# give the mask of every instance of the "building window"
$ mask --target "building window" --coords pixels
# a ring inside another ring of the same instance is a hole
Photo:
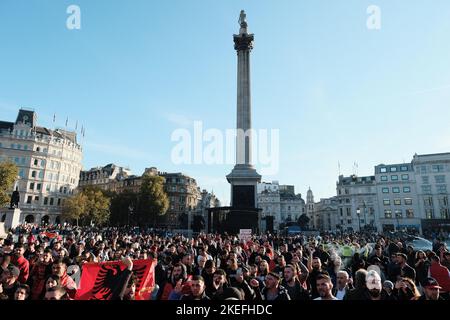
[[[426,193],[427,194],[431,193],[431,185],[422,185],[421,187],[422,193]]]
[[[444,170],[444,165],[432,165],[432,171],[435,172],[443,172]]]
[[[412,205],[412,199],[410,198],[405,198],[404,200],[404,204],[407,205]]]
[[[58,198],[57,205],[60,206],[61,204],[61,200],[62,199]]]
[[[31,175],[34,179],[36,176],[36,171],[32,171],[32,175]]]
[[[422,184],[429,184],[429,176],[423,176],[421,177],[422,181]]]
[[[409,175],[407,174],[402,174],[401,177],[401,179],[405,181],[405,180],[409,180]]]
[[[53,205],[54,205],[54,198],[50,198],[50,203],[48,204]]]
[[[34,201],[37,202],[39,201],[39,196],[35,196]]]
[[[386,173],[387,172],[387,168],[385,167],[381,167],[380,169],[380,173]]]
[[[351,224],[352,222],[351,218],[350,220],[349,218],[347,221],[348,224]]]
[[[382,188],[382,193],[389,193],[389,188]]]
[[[48,203],[48,197],[44,197],[44,205],[47,205]]]
[[[400,193],[400,188],[398,187],[393,187],[392,190],[393,193]]]
[[[392,172],[397,172],[397,167],[391,167],[390,170]]]
[[[37,186],[37,190],[41,190],[41,188],[42,184],[40,183],[38,183]]]
[[[384,198],[383,203],[385,206],[389,206],[390,204],[390,199],[385,199]]]
[[[38,160],[36,159],[34,159],[34,165],[37,166],[38,164]]]
[[[340,208],[340,215],[342,218],[343,214],[343,208]]]
[[[35,187],[35,183],[31,182],[33,183],[30,183],[29,189],[32,190],[34,190]]]
[[[444,206],[444,207],[448,206],[448,197],[446,196],[438,199],[439,203],[440,206]]]
[[[39,174],[38,175],[40,179],[43,179],[44,177],[44,172],[43,171],[39,171]]]
[[[385,218],[392,218],[392,211],[388,209],[386,209],[385,211],[384,209]]]
[[[397,209],[396,211],[395,209],[395,217],[398,218],[402,218],[403,217],[402,214],[402,210]]]
[[[30,204],[31,204],[32,200],[32,196],[28,196],[27,198],[27,202],[25,203]]]
[[[398,181],[398,175],[391,175],[391,181]]]
[[[388,177],[386,175],[382,175],[384,176],[381,176],[381,181],[388,181]]]
[[[444,208],[440,210],[441,215],[441,219],[449,219],[449,209],[445,208]]]
[[[439,184],[445,183],[445,175],[437,175],[439,176],[435,176],[435,181],[438,185]]]
[[[428,219],[432,219],[434,218],[433,209],[427,209],[425,210],[426,218]]]
[[[351,208],[346,208],[346,210],[347,216],[351,216]]]
[[[400,169],[400,171],[408,171],[408,166],[401,166]]]
[[[414,218],[414,214],[413,209],[406,209],[406,217],[409,218]]]
[[[394,199],[394,205],[401,205],[401,199]]]
[[[425,197],[424,200],[424,205],[427,206],[433,206],[433,201],[432,197]]]
[[[443,184],[445,185],[436,185],[437,192],[440,193],[447,193],[447,185]]]
[[[410,187],[409,186],[405,186],[404,188],[403,186],[403,192],[406,193],[410,193],[411,191]]]

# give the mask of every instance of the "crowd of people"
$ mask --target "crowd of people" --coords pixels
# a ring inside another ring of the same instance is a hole
[[[27,224],[10,231],[7,237],[0,238],[0,300],[75,300],[83,267],[86,262],[122,261],[126,267],[121,276],[121,285],[111,299],[134,300],[136,293],[136,279],[133,273],[133,260],[151,259],[155,261],[155,285],[151,296],[152,300],[245,300],[249,301],[302,300],[448,300],[450,293],[450,253],[445,243],[438,240],[434,241],[432,250],[421,251],[407,245],[403,239],[375,234],[325,234],[318,236],[297,235],[293,237],[284,237],[267,234],[240,240],[238,236],[201,233],[190,238],[180,235],[165,234],[153,229],[132,228],[128,227],[99,229],[91,227],[56,226],[44,228]]]

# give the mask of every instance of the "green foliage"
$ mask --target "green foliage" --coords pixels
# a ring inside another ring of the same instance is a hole
[[[16,165],[11,162],[2,162],[0,165],[0,206],[2,207],[9,204],[11,198],[10,194],[18,175],[18,169]]]
[[[142,182],[138,198],[139,198],[136,215],[136,221],[139,225],[144,224],[155,224],[156,218],[166,213],[169,207],[169,200],[167,195],[164,190],[164,178],[159,176],[149,175],[147,174],[142,177]]]
[[[94,187],[83,188],[82,191],[66,200],[63,206],[63,218],[65,219],[81,221],[81,225],[89,224],[92,222],[96,224],[103,224],[108,221],[110,214],[110,204],[111,202],[109,198],[103,194],[102,190]]]

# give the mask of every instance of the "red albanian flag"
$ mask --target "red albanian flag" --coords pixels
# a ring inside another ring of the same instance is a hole
[[[114,289],[120,284],[121,274],[127,267],[120,261],[111,261],[113,262],[93,263],[85,263],[82,268],[82,273],[79,287],[75,299],[78,300],[109,300]],[[149,300],[152,292],[155,286],[155,277],[154,275],[155,261],[151,259],[134,260],[132,271],[136,277],[136,300]]]

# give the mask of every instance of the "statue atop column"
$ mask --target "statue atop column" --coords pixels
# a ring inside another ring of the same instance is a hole
[[[239,20],[238,22],[240,26],[240,34],[244,34],[247,33],[247,26],[246,15],[244,10],[241,10]]]

